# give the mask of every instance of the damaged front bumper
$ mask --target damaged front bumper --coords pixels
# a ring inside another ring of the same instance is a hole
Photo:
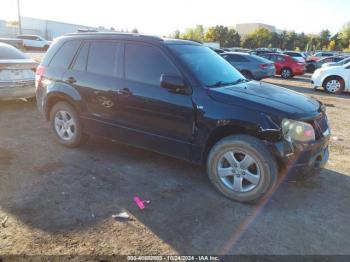
[[[326,164],[328,160],[329,156],[329,152],[328,147],[330,135],[329,129],[328,128],[323,137],[314,142],[304,143],[289,142],[285,140],[272,144],[271,146],[275,156],[279,161],[282,173],[288,177],[288,179],[302,179],[310,176],[314,174],[319,172]]]

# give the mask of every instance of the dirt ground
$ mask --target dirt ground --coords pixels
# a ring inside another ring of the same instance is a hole
[[[266,201],[255,204],[242,204],[230,201],[215,191],[201,168],[187,163],[154,153],[121,145],[99,138],[93,138],[83,147],[76,149],[67,149],[54,142],[47,123],[36,109],[35,102],[0,102],[0,222],[7,218],[6,223],[0,224],[0,255],[13,254],[74,254],[97,254],[101,255],[118,254],[309,254],[350,254],[350,135],[350,93],[339,96],[326,95],[323,91],[315,92],[310,88],[309,75],[288,80],[284,80],[278,77],[266,80],[319,99],[326,104],[332,132],[330,159],[325,169],[318,175],[305,182],[284,182],[274,194]],[[150,201],[145,210],[140,211],[132,200],[135,195]],[[110,216],[124,210],[132,217],[126,221],[116,220]]]

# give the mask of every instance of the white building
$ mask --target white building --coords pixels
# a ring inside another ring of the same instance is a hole
[[[64,34],[77,32],[80,29],[89,30],[108,31],[112,31],[101,27],[94,27],[67,23],[48,20],[36,18],[26,17],[21,17],[22,33],[23,34],[35,35],[39,35],[49,40],[51,40]],[[5,20],[0,20],[0,37],[14,37],[19,34],[19,30],[18,25],[9,25]]]
[[[51,40],[62,35],[69,33],[73,33],[78,31],[78,29],[85,29],[103,31],[109,31],[104,28],[100,28],[81,25],[54,21],[42,19],[27,17],[21,17],[22,29],[23,33],[28,30],[33,30],[38,31],[41,36],[49,40]]]

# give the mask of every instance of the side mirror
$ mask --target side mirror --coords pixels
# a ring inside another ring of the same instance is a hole
[[[160,83],[161,87],[168,89],[169,89],[169,91],[177,93],[185,93],[186,91],[186,86],[184,80],[181,76],[165,74],[162,74],[160,78]]]

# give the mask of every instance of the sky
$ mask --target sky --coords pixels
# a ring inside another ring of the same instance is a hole
[[[137,28],[140,33],[164,36],[170,34],[176,30],[183,31],[187,28],[200,24],[206,27],[217,25],[234,26],[238,23],[252,23],[256,22],[274,25],[279,29],[293,30],[297,32],[317,33],[324,29],[329,29],[333,34],[340,30],[343,24],[350,20],[350,0],[291,0],[287,1],[273,0],[214,0],[125,0],[20,0],[21,15],[89,26],[104,26],[108,28],[113,27],[117,29],[130,29]],[[0,19],[5,20],[17,20],[17,0],[1,0]]]

